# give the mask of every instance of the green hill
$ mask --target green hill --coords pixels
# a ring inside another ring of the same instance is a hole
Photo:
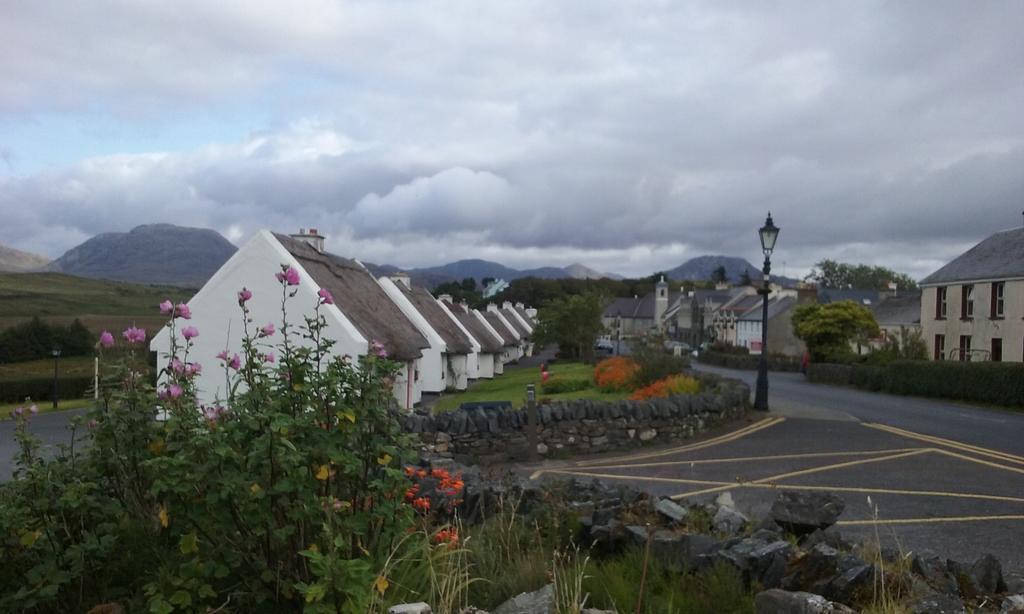
[[[174,302],[187,301],[196,290],[172,286],[160,286],[89,279],[58,273],[0,273],[0,330],[37,316],[48,322],[65,324],[77,318],[93,331],[107,329],[115,333],[133,324],[144,328],[152,334],[166,322],[166,317],[159,315],[158,304],[168,297]]]

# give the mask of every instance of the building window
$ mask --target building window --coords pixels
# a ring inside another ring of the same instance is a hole
[[[934,340],[934,360],[940,360],[940,361],[945,359],[945,334],[936,334]]]
[[[962,286],[961,303],[961,319],[969,319],[973,318],[974,312],[974,285],[969,284]]]
[[[969,361],[971,352],[971,335],[960,335],[959,357],[960,361]]]
[[[999,338],[993,338],[991,341],[991,348],[990,357],[991,361],[996,362],[1002,362],[1002,340]]]
[[[991,285],[991,298],[990,317],[993,319],[1003,318],[1004,314],[1004,302],[1005,282],[993,282]]]
[[[945,319],[947,316],[947,287],[936,287],[936,310],[935,315],[936,319]]]

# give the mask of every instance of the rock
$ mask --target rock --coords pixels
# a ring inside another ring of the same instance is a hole
[[[908,611],[912,614],[966,614],[966,610],[963,603],[958,596],[938,593],[916,598],[908,604]]]
[[[459,611],[459,614],[488,614],[488,612],[484,610],[471,606],[469,606]]]
[[[731,540],[726,545],[714,555],[717,559],[728,564],[740,572],[746,584],[756,581],[767,587],[775,588],[779,585],[784,574],[792,547],[788,542],[781,540],[769,543],[764,541],[750,538]]]
[[[669,499],[660,499],[655,506],[655,510],[671,520],[678,523],[682,523],[687,519],[689,514],[688,510]]]
[[[803,535],[811,533],[817,529],[826,529],[834,524],[845,508],[845,503],[838,497],[830,493],[783,491],[778,497],[771,507],[770,515],[773,520],[785,529],[797,535]]]
[[[492,614],[554,614],[555,610],[554,595],[554,586],[550,584],[538,590],[528,593],[522,593],[510,599],[496,608]]]
[[[834,548],[824,543],[818,543],[792,563],[788,574],[781,582],[782,587],[788,590],[824,590],[831,578],[835,576],[838,570],[838,564],[839,552]]]
[[[639,432],[638,436],[640,440],[645,442],[655,438],[657,435],[657,431],[654,429],[644,429]]]
[[[830,602],[820,595],[802,592],[790,592],[779,589],[771,589],[757,594],[755,598],[755,614],[854,614],[854,611],[842,604]]]
[[[422,601],[417,603],[413,603],[401,604],[393,606],[388,609],[388,614],[432,614],[432,610],[430,606]]]
[[[536,449],[537,449],[537,453],[541,455],[545,455],[548,453],[549,449],[547,445],[542,442],[537,444]]]
[[[922,578],[931,588],[940,593],[945,594],[957,595],[959,591],[957,580],[943,560],[937,556],[920,554],[912,556],[911,563],[911,571]]]
[[[1000,614],[1020,614],[1024,613],[1024,594],[1018,594],[1006,597],[1002,602],[1000,608]]]
[[[715,506],[718,507],[726,506],[735,509],[736,506],[730,490],[718,495],[715,499]]]
[[[1007,586],[1007,592],[1014,594],[1024,594],[1024,576],[1016,574],[1010,574],[1004,577],[1004,581]]]
[[[875,569],[873,565],[863,564],[851,568],[841,573],[830,581],[824,594],[835,601],[848,603],[856,601],[860,598],[870,595],[875,575]]]
[[[848,550],[851,546],[842,539],[841,534],[837,528],[833,526],[823,530],[817,528],[811,533],[804,536],[798,542],[801,547],[808,549],[819,543],[824,543],[838,550]]]
[[[968,573],[979,595],[991,596],[1006,590],[1006,585],[1003,579],[1001,562],[990,554],[985,554],[974,562]]]
[[[743,527],[748,521],[747,517],[731,507],[723,505],[719,507],[713,519],[713,525],[715,529],[723,533],[734,535],[742,531]]]

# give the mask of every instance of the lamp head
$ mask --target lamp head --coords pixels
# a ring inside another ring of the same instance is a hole
[[[780,229],[774,225],[770,211],[764,225],[759,230],[759,234],[763,252],[767,258],[773,251]]]

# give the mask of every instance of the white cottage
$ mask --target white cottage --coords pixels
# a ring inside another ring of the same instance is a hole
[[[479,348],[477,356],[477,378],[490,379],[503,372],[501,357],[504,350],[504,343],[501,337],[490,328],[477,311],[471,310],[464,304],[454,304],[449,295],[442,295],[439,299],[439,303],[455,318],[463,331],[470,335]]]
[[[420,374],[423,351],[431,345],[393,302],[374,278],[358,261],[338,257],[323,250],[323,238],[315,233],[287,236],[261,230],[226,262],[189,302],[193,316],[190,324],[200,330],[189,359],[203,365],[203,373],[196,379],[200,401],[226,398],[228,392],[226,379],[216,355],[226,349],[229,354],[240,353],[244,323],[237,294],[244,286],[254,295],[248,302],[251,334],[266,323],[273,323],[278,330],[273,339],[280,339],[282,287],[274,275],[286,264],[299,272],[299,285],[290,288],[296,295],[288,299],[288,317],[292,326],[301,324],[304,316],[311,315],[319,300],[318,293],[323,288],[333,294],[334,304],[320,308],[328,324],[323,333],[335,341],[334,352],[338,355],[362,356],[368,353],[372,342],[382,343],[391,359],[403,364],[394,384],[394,393],[399,405],[410,410],[420,400],[422,389]],[[152,339],[150,348],[158,354],[158,369],[167,366],[170,344],[169,329],[165,328]],[[290,339],[300,345],[304,341],[295,336]]]

